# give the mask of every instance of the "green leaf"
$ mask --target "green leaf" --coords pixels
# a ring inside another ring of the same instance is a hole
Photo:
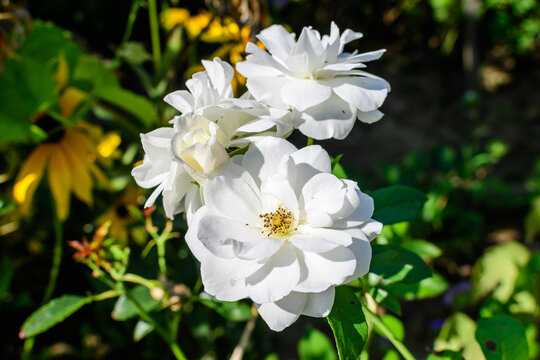
[[[201,304],[209,308],[214,310],[223,317],[228,320],[236,322],[241,322],[249,320],[252,316],[251,307],[247,304],[243,302],[222,302],[209,295],[205,293],[202,293],[199,299]]]
[[[143,338],[154,330],[154,326],[151,324],[141,319],[140,319],[135,326],[133,334],[133,340],[136,342],[140,341]]]
[[[134,64],[141,64],[151,59],[151,55],[149,54],[141,43],[135,42],[126,42],[122,47],[122,48],[118,50],[118,55],[129,63]]]
[[[403,341],[405,333],[404,331],[404,327],[402,323],[398,318],[388,314],[386,314],[381,317],[382,322],[388,327],[396,339],[400,341]],[[386,337],[382,331],[381,331],[377,325],[374,325],[374,329],[380,336]]]
[[[383,288],[372,288],[371,292],[374,297],[375,301],[389,310],[395,313],[401,317],[401,307],[399,301],[396,296],[396,295]]]
[[[475,263],[472,274],[473,296],[477,300],[493,292],[492,297],[501,302],[505,303],[510,299],[514,291],[516,281],[521,270],[528,262],[531,255],[529,250],[524,246],[515,242],[511,242],[495,246],[490,249]]]
[[[3,257],[1,261],[0,262],[0,302],[2,301],[5,295],[9,290],[10,285],[11,283],[12,275],[12,271],[7,257]]]
[[[370,195],[374,200],[375,206],[375,210],[372,218],[387,225],[410,220],[418,216],[421,212],[423,205],[427,199],[425,195],[413,188],[405,186],[393,186],[381,189],[372,192]]]
[[[431,276],[431,271],[428,265],[416,254],[399,246],[391,244],[385,245],[372,245],[372,258],[370,272],[376,274],[382,278],[387,282],[391,283],[395,282],[410,283],[415,283]]]
[[[322,332],[312,328],[306,328],[303,335],[298,344],[298,354],[300,360],[338,360],[332,343]]]
[[[368,326],[360,302],[350,287],[344,286],[340,286],[335,288],[335,298],[332,310],[327,319],[333,331],[337,347],[339,358],[343,360],[348,359],[358,359],[360,356],[368,335]]]
[[[339,162],[343,155],[344,154],[341,154],[333,158],[331,158],[331,162],[332,174],[339,178],[344,179],[348,179],[348,177],[343,167],[342,166]]]
[[[434,244],[425,240],[409,240],[401,244],[402,247],[411,251],[424,258],[434,259],[438,257],[442,254],[442,250]]]
[[[53,69],[35,60],[23,57],[16,60],[10,60],[6,62],[3,70],[0,76],[0,141],[22,141],[27,140],[30,135],[31,117],[39,110],[47,107],[57,101],[56,86]]]
[[[417,283],[411,284],[397,283],[393,283],[385,286],[385,289],[401,298],[408,300],[431,298],[438,296],[445,292],[449,284],[441,275],[435,273],[429,277],[424,279]]]
[[[441,330],[434,343],[434,350],[438,352],[446,350],[461,352],[465,359],[483,359],[482,350],[475,339],[475,334],[477,326],[473,320],[464,313],[459,312],[456,313],[446,320]]]
[[[112,72],[98,59],[89,55],[82,55],[77,63],[72,76],[75,83],[77,83],[80,88],[89,92],[92,91],[99,92],[100,88],[119,87],[118,81]]]
[[[445,350],[440,354],[439,355],[433,354],[429,354],[427,358],[427,360],[459,360],[463,359],[462,355],[458,352],[453,351],[449,350]]]
[[[476,333],[476,338],[480,345],[487,360],[524,360],[528,359],[528,347],[525,329],[520,322],[507,315],[498,315],[491,318],[484,318],[480,319]]]
[[[20,331],[19,336],[21,339],[35,336],[49,329],[59,323],[78,310],[87,303],[91,302],[91,298],[74,295],[63,295],[63,296],[53,299],[49,302],[38,309],[25,321]]]
[[[136,301],[147,313],[155,310],[161,306],[161,301],[155,299],[151,296],[150,291],[146,286],[139,285],[129,290],[130,294]],[[123,295],[118,298],[111,315],[114,320],[123,321],[127,320],[137,315],[138,315],[137,307],[128,299],[126,295]]]
[[[158,119],[156,110],[150,101],[143,97],[118,87],[107,87],[99,90],[96,94],[97,97],[106,102],[115,106],[139,119],[142,124],[146,126],[149,126],[157,122]]]
[[[525,224],[524,222],[525,230],[525,236],[527,243],[531,244],[536,236],[536,235],[540,233],[540,195],[532,201],[531,208],[525,219]]]

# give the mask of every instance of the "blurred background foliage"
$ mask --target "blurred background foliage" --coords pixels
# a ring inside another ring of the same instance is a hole
[[[398,273],[388,277],[377,271],[376,256],[371,273],[355,285],[367,287],[384,324],[421,359],[465,359],[502,358],[481,335],[497,324],[525,337],[527,345],[504,338],[496,345],[515,347],[514,358],[539,358],[540,290],[540,73],[540,5],[534,0],[396,0],[374,1],[317,0],[143,1],[19,1],[1,0],[0,5],[0,270],[1,358],[166,358],[171,356],[151,324],[138,317],[125,298],[63,299],[82,309],[51,330],[34,338],[19,331],[24,321],[41,303],[64,294],[105,294],[107,287],[97,280],[103,274],[133,274],[131,293],[159,322],[171,327],[189,358],[226,358],[234,349],[252,317],[248,302],[224,304],[198,294],[201,289],[197,265],[181,238],[188,225],[180,218],[167,223],[160,210],[142,212],[147,192],[137,187],[129,174],[134,164],[142,158],[138,135],[165,124],[176,113],[161,100],[166,93],[182,88],[186,79],[201,69],[200,60],[218,56],[234,64],[243,59],[245,44],[261,29],[275,23],[283,23],[298,34],[306,24],[326,34],[331,21],[365,34],[364,40],[352,44],[361,51],[388,48],[387,54],[369,70],[391,82],[393,89],[382,109],[386,116],[373,126],[358,124],[346,141],[321,141],[332,157],[344,154],[334,173],[356,180],[366,192],[390,185],[410,185],[427,195],[417,217],[385,227],[376,245],[398,245],[420,256],[430,266],[422,276],[422,264],[417,264],[417,278]],[[250,359],[336,359],[328,326],[321,321],[303,318],[282,333],[270,333],[263,323],[257,321],[244,357]],[[363,356],[379,360],[400,358],[376,327]],[[238,74],[232,84],[238,96],[244,91],[244,79]],[[397,264],[416,258],[401,252],[393,258]],[[302,147],[305,140],[293,135],[291,140]]]

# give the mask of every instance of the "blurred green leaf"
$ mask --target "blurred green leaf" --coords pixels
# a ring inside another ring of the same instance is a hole
[[[78,87],[89,92],[93,91],[98,92],[101,88],[119,87],[119,83],[113,72],[108,69],[100,60],[92,56],[84,54],[80,57],[73,74],[73,82],[77,83]]]
[[[151,55],[149,54],[141,43],[135,42],[126,42],[118,51],[118,55],[126,61],[131,64],[141,64],[151,59]]]
[[[45,331],[61,322],[69,316],[91,301],[91,298],[74,295],[64,295],[60,297],[53,299],[49,302],[38,309],[24,322],[20,331],[19,336],[21,339],[35,336]]]
[[[298,354],[300,360],[337,360],[337,356],[332,343],[322,332],[312,328],[306,328],[303,335],[298,344]]]
[[[161,305],[161,301],[155,299],[151,296],[150,291],[146,286],[139,285],[129,290],[130,294],[141,306],[147,313],[158,309]],[[111,316],[114,320],[123,321],[127,320],[139,314],[138,313],[137,309],[133,303],[128,299],[126,295],[121,295],[118,299],[115,305]]]
[[[350,359],[358,359],[360,356],[368,335],[368,326],[359,299],[355,296],[354,292],[350,287],[344,286],[340,286],[335,288],[335,298],[332,310],[327,319],[333,331],[339,356],[341,360]]]
[[[424,279],[417,283],[411,284],[395,283],[384,286],[387,290],[401,298],[409,300],[430,298],[438,296],[445,292],[448,287],[448,282],[439,274],[434,273],[429,277]]]
[[[405,333],[403,324],[397,317],[387,314],[386,314],[381,317],[382,322],[388,327],[396,339],[400,341],[403,341]],[[381,337],[386,337],[376,324],[374,324],[374,329]]]
[[[449,350],[444,350],[441,354],[435,355],[437,354],[429,354],[427,358],[427,360],[459,360],[463,359],[463,356],[458,352],[453,351]]]
[[[480,345],[487,360],[524,360],[528,359],[528,346],[524,327],[520,322],[507,315],[498,315],[491,318],[483,318],[479,320],[476,332],[476,338]]]
[[[348,179],[348,177],[344,169],[340,163],[339,163],[343,155],[343,154],[338,155],[338,156],[331,158],[331,162],[332,174],[339,178],[344,179]]]
[[[533,200],[531,204],[531,208],[525,219],[525,234],[526,242],[530,244],[533,242],[536,235],[540,233],[540,195]]]
[[[57,84],[55,79],[53,70],[44,64],[32,59],[22,57],[16,60],[11,60],[7,61],[0,76],[0,141],[23,141],[27,139],[30,134],[31,118],[38,110],[41,110],[56,102],[58,97],[55,90]]]
[[[157,122],[158,119],[156,110],[150,101],[143,97],[118,87],[106,87],[100,89],[96,94],[97,97],[102,100],[117,107],[126,112],[132,115],[139,120],[144,125],[148,127]]]
[[[458,312],[453,315],[446,320],[441,330],[434,343],[434,350],[440,352],[447,350],[461,352],[465,359],[483,359],[482,349],[475,339],[475,334],[477,326],[473,320],[464,313]]]
[[[386,353],[382,360],[400,360],[401,358],[399,354],[395,350],[391,349],[389,349]]]
[[[427,199],[425,195],[413,188],[405,186],[393,186],[381,189],[372,192],[370,195],[374,200],[375,206],[375,210],[372,218],[386,225],[397,223],[410,220],[418,216],[421,212],[423,205]]]
[[[5,295],[9,290],[11,282],[12,276],[12,269],[11,269],[9,261],[7,257],[3,257],[1,261],[0,262],[0,302],[2,301]]]
[[[209,295],[205,293],[202,293],[199,298],[200,302],[205,306],[214,310],[223,317],[228,320],[236,322],[241,322],[249,320],[252,316],[251,307],[247,304],[243,302],[224,302],[220,301]]]
[[[441,249],[434,244],[425,240],[409,240],[401,244],[402,247],[411,251],[424,258],[433,259],[439,257],[442,253]]]
[[[509,243],[498,245],[489,249],[474,265],[472,277],[473,295],[477,300],[493,292],[492,297],[503,303],[507,302],[514,292],[515,284],[521,269],[526,265],[530,258],[530,251],[524,246],[515,242],[509,242]]]
[[[408,283],[416,283],[431,276],[431,271],[428,265],[416,254],[399,246],[391,244],[385,245],[372,245],[372,258],[370,272],[376,274],[389,283],[397,282]]]
[[[154,326],[141,319],[140,319],[135,326],[133,333],[133,340],[136,342],[140,341],[143,338],[154,330]]]

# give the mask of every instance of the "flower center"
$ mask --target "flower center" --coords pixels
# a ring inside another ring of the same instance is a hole
[[[268,237],[273,236],[284,236],[294,230],[294,218],[293,213],[281,207],[279,207],[276,211],[258,215],[263,221],[263,229],[264,230],[260,231]]]

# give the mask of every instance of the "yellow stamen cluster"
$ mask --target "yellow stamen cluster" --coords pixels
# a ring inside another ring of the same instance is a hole
[[[259,215],[263,222],[263,230],[260,232],[269,237],[272,236],[283,236],[288,234],[293,229],[294,223],[294,218],[293,213],[281,207],[279,207],[276,211]]]

